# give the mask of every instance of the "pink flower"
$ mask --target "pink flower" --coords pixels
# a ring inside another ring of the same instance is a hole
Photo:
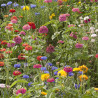
[[[82,40],[89,40],[89,38],[85,36],[86,37],[82,37]]]
[[[54,78],[50,78],[46,81],[49,82],[54,82],[56,80]]]
[[[78,48],[82,48],[83,46],[83,44],[77,43],[76,43],[75,47]]]
[[[0,84],[0,88],[5,88],[5,87],[9,88],[11,86],[4,84]]]
[[[30,30],[31,27],[27,24],[23,26],[23,29],[26,30]]]
[[[90,2],[98,2],[98,0],[90,0]]]
[[[56,43],[64,43],[64,41],[60,40]]]
[[[37,64],[32,67],[34,68],[41,68],[43,66],[39,64]]]
[[[26,89],[22,88],[16,91],[17,96],[19,93],[24,94],[26,93]]]
[[[14,37],[13,41],[14,40],[16,44],[20,44],[22,42],[22,38],[19,36],[18,36]]]
[[[75,12],[80,12],[79,9],[80,8],[73,8],[72,11]]]
[[[76,39],[77,39],[77,35],[74,35],[78,33],[76,31],[75,34],[72,32],[71,32],[70,36]]]
[[[56,1],[58,2],[58,5],[62,5],[63,3],[63,1],[61,0]]]
[[[22,31],[18,34],[25,35],[27,34],[23,31]]]
[[[68,72],[72,72],[73,69],[71,68],[73,67],[67,66],[65,68],[64,66],[64,71],[68,73]]]
[[[17,23],[17,21],[18,20],[15,19],[11,20],[11,23]]]
[[[75,27],[75,25],[74,24],[70,24],[70,25],[67,26],[69,27]]]
[[[39,29],[39,33],[48,33],[48,28],[45,26],[41,26]]]
[[[53,1],[51,0],[44,0],[45,3],[51,3]]]
[[[15,43],[7,43],[7,46],[10,47],[14,47],[15,45]]]
[[[46,51],[47,53],[51,53],[55,51],[54,48],[55,47],[50,44],[51,45],[47,46]]]
[[[71,15],[67,13],[67,14],[64,15],[67,17],[69,17]]]
[[[59,17],[59,21],[62,22],[62,21],[66,21],[66,14],[61,14]]]
[[[83,21],[86,23],[89,23],[91,20],[92,19],[88,19]]]

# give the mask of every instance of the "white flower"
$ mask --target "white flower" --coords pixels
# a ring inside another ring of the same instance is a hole
[[[98,29],[96,29],[95,32],[98,32]]]
[[[10,13],[9,16],[12,16],[12,13]]]
[[[91,37],[97,37],[97,35],[96,34],[92,34]]]
[[[9,88],[10,86],[9,85],[1,84],[0,83],[0,88],[5,88],[5,87]]]
[[[90,30],[94,30],[95,28],[94,27],[90,27]]]
[[[95,42],[95,39],[91,39],[91,42]]]
[[[83,18],[85,19],[83,20],[88,20],[90,18],[87,16]]]

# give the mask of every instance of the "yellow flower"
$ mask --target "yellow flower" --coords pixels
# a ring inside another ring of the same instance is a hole
[[[41,92],[42,95],[47,95],[47,93],[45,92]]]
[[[88,77],[85,75],[80,75],[79,77],[80,81],[84,80],[88,80]]]
[[[41,80],[44,81],[48,79],[49,79],[50,75],[48,74],[42,74],[41,76]]]
[[[63,0],[61,1],[67,2],[67,0]]]
[[[98,91],[98,88],[94,88],[94,90]]]
[[[81,4],[81,2],[77,2],[80,4]]]
[[[66,77],[67,75],[67,74],[64,70],[60,70],[59,72],[58,70],[58,75],[63,76],[61,77]]]
[[[50,21],[52,18],[52,16],[49,16]]]
[[[55,13],[52,13],[51,16],[55,16]]]
[[[80,68],[73,68],[73,71],[80,71]]]
[[[81,72],[82,70],[84,74],[85,73],[88,71],[88,68],[84,65],[80,66],[79,67]]]
[[[25,6],[24,5],[23,10],[29,10],[30,9],[29,6]]]

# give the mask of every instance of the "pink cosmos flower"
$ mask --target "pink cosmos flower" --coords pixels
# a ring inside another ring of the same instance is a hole
[[[54,82],[56,80],[54,78],[51,78],[47,79],[47,82]]]
[[[11,23],[17,23],[17,21],[18,20],[15,19],[11,20]]]
[[[34,68],[41,68],[43,66],[39,64],[37,64],[32,67]]]
[[[66,21],[66,14],[61,14],[59,17],[59,21],[62,22],[62,21]]]
[[[17,96],[19,93],[24,94],[26,93],[26,89],[22,88],[16,91]]]
[[[16,44],[20,44],[22,42],[22,38],[19,36],[18,36],[14,37],[13,41],[14,40]]]
[[[51,45],[47,46],[46,51],[47,53],[51,53],[55,51],[54,48],[55,47],[50,44]]]
[[[64,41],[60,40],[56,43],[64,43]]]
[[[73,8],[72,11],[75,12],[80,12],[79,9],[80,8]]]
[[[75,34],[72,32],[71,32],[70,36],[76,39],[77,39],[77,34],[76,36],[77,32],[75,32]]]
[[[22,27],[24,30],[30,30],[31,27],[27,24]]]
[[[83,44],[77,43],[76,43],[75,47],[78,48],[82,48],[83,46]]]
[[[16,43],[7,43],[7,47],[14,47]]]
[[[64,66],[64,71],[68,73],[68,72],[72,72],[73,69],[71,68],[73,67],[67,66],[65,68]]]
[[[82,40],[89,40],[89,38],[85,36],[86,37],[82,37]]]
[[[39,29],[39,33],[48,33],[48,28],[45,26],[41,26]]]
[[[25,35],[27,34],[23,31],[22,31],[18,34]]]
[[[45,3],[51,3],[53,1],[51,0],[44,0]]]

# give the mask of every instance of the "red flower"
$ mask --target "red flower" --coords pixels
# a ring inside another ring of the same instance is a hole
[[[6,45],[7,44],[6,40],[2,41],[1,42],[2,45]]]
[[[2,49],[0,49],[0,52],[3,52],[7,50],[4,48]]]
[[[19,32],[19,30],[15,30],[14,32]]]
[[[8,54],[12,53],[12,51],[6,51],[7,55]]]
[[[4,62],[0,61],[0,66],[4,66]]]
[[[18,57],[19,60],[25,60],[25,57],[23,56],[25,56],[22,52]]]
[[[25,50],[30,51],[28,50],[32,50],[32,46],[29,46],[29,45],[25,47]]]
[[[0,53],[0,59],[3,59],[4,57],[4,55]]]
[[[11,9],[10,8],[9,12],[13,13],[17,11],[15,9]]]
[[[34,68],[41,68],[43,66],[39,64],[37,64],[32,67]]]
[[[12,16],[11,19],[11,20],[16,19],[14,20],[18,20],[16,16]]]
[[[29,46],[27,43],[25,43],[21,45],[24,47]]]
[[[40,58],[43,56],[37,56],[37,60],[39,61],[43,60]]]
[[[49,82],[54,82],[56,80],[54,78],[50,78],[46,81]]]
[[[95,58],[98,58],[98,54],[97,55],[96,53]]]
[[[30,27],[31,25],[32,29],[36,29],[35,23],[31,22],[27,22],[29,25]]]
[[[14,71],[13,74],[15,76],[20,75],[22,73],[19,71]]]

